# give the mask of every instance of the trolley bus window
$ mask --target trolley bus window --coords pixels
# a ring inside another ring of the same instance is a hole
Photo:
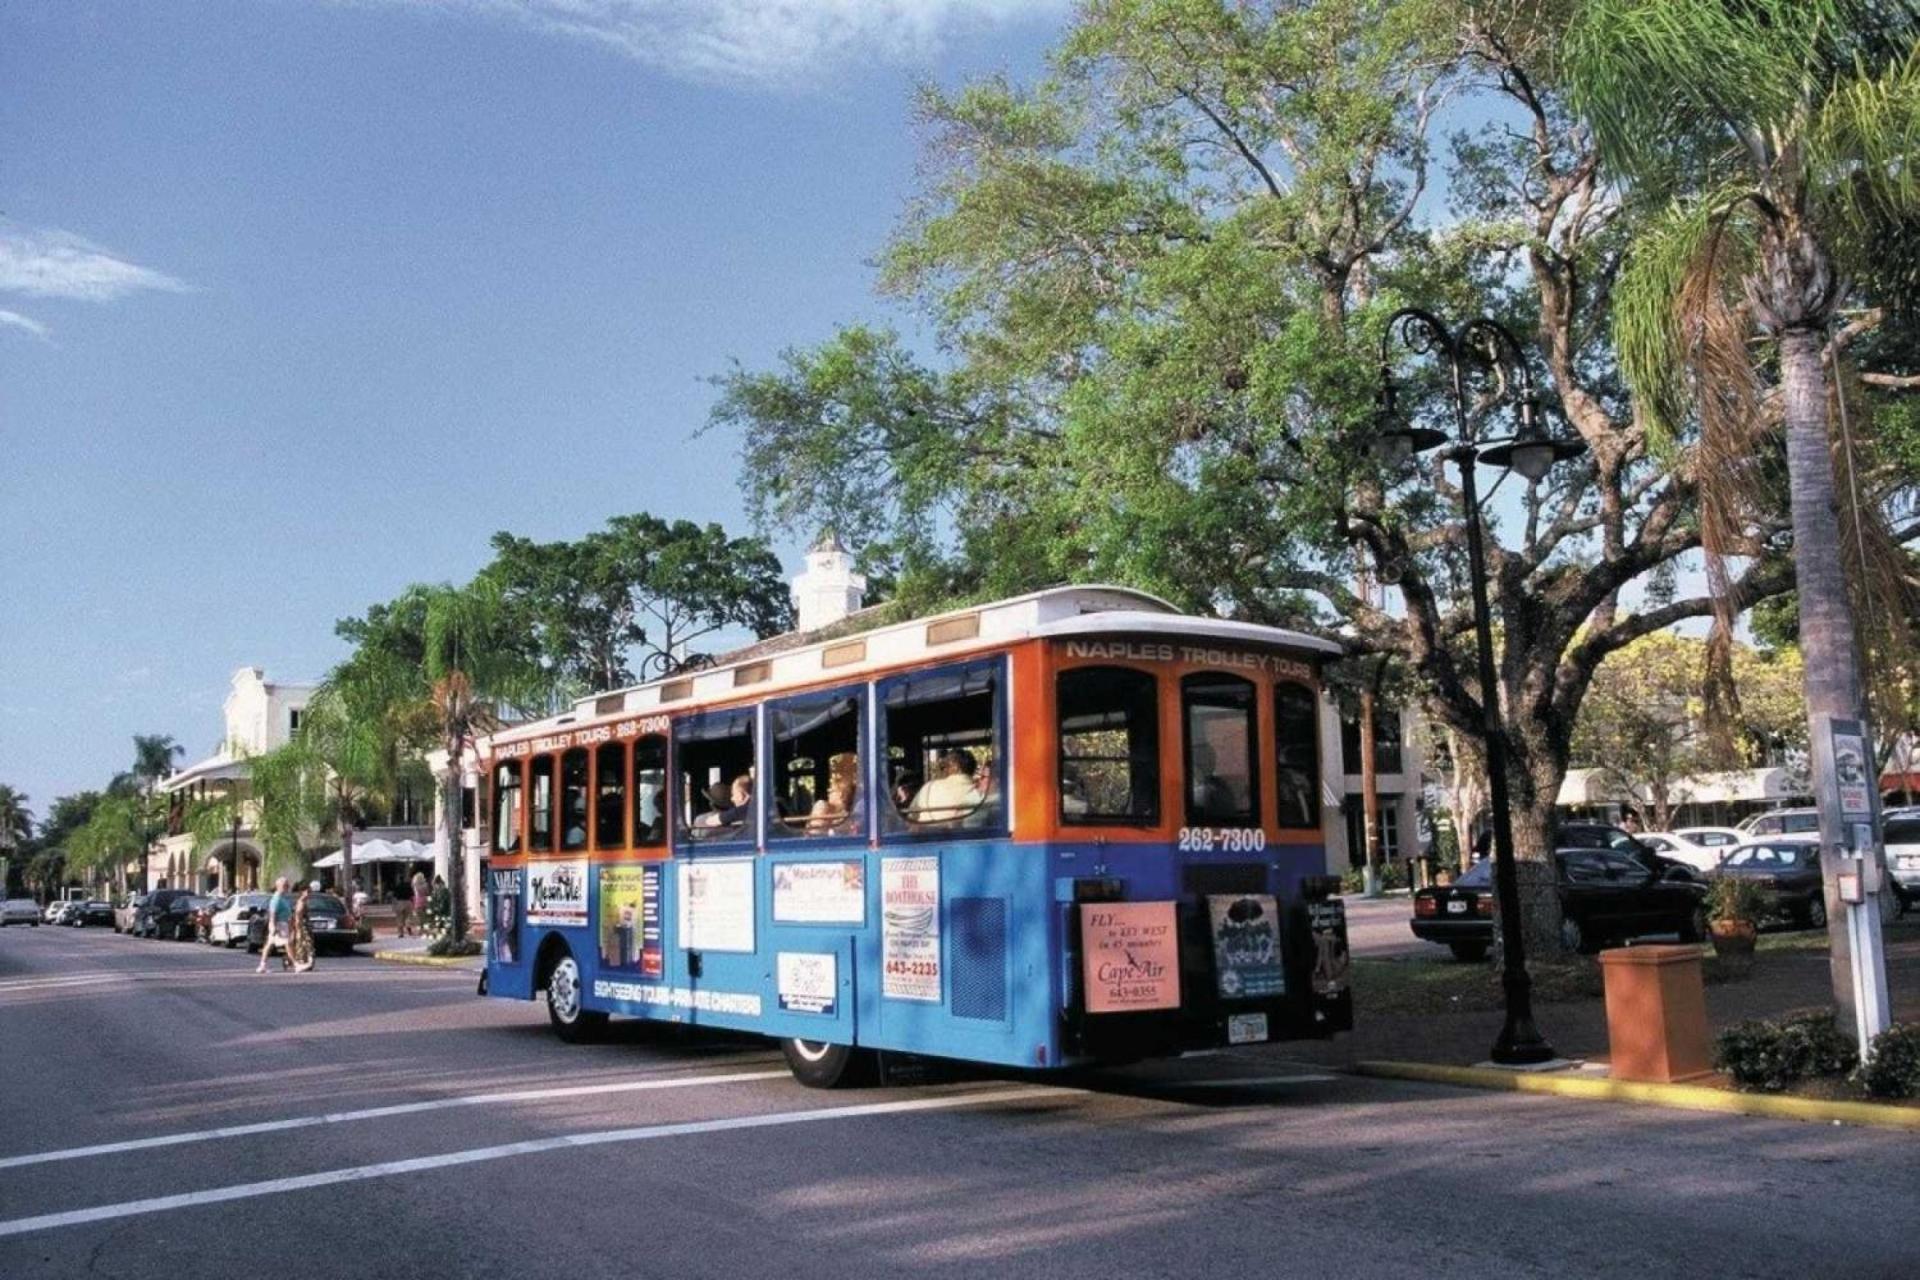
[[[622,848],[626,841],[626,745],[618,742],[608,742],[599,747],[596,757],[595,845],[602,850]]]
[[[666,738],[654,735],[637,739],[633,746],[634,841],[635,847],[659,847],[665,843],[667,805]]]
[[[1061,672],[1057,682],[1059,724],[1060,820],[1068,824],[1132,823],[1153,824],[1159,819],[1158,718],[1157,679],[1147,672],[1123,668],[1087,667]]]
[[[532,851],[551,851],[553,847],[553,783],[554,761],[552,756],[540,756],[529,761],[528,779],[530,814],[528,847]]]
[[[1182,679],[1182,709],[1185,728],[1186,820],[1192,826],[1255,826],[1259,824],[1258,781],[1252,745],[1257,741],[1255,685],[1241,677],[1203,672]]]
[[[1300,684],[1280,683],[1274,689],[1277,806],[1277,823],[1284,828],[1317,828],[1319,824],[1319,739],[1317,698],[1313,690]]]
[[[864,698],[855,692],[817,694],[777,703],[771,708],[775,817],[769,832],[774,838],[862,834],[864,801],[860,788],[860,732]]]
[[[561,758],[561,847],[564,852],[585,849],[588,844],[588,812],[589,758],[586,748],[576,748],[566,752]]]
[[[961,828],[1004,828],[1004,754],[1001,748],[998,709],[1001,662],[993,660],[911,676],[888,683],[884,697],[885,758],[889,793],[882,807],[884,832],[892,833]]]
[[[692,842],[752,839],[754,835],[754,712],[749,708],[684,718],[674,726],[675,748],[680,785],[678,835]]]
[[[495,806],[492,827],[492,847],[495,852],[509,854],[518,852],[520,848],[522,817],[521,769],[519,763],[503,763],[496,767],[494,788]]]

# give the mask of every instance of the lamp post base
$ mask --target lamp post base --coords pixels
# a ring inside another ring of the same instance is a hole
[[[1534,1024],[1531,1009],[1531,981],[1524,969],[1509,968],[1503,975],[1506,1011],[1505,1022],[1489,1054],[1492,1063],[1505,1066],[1535,1065],[1555,1059],[1558,1055]]]

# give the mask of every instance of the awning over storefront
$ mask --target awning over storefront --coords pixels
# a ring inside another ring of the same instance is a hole
[[[430,860],[434,854],[431,847],[418,841],[408,840],[392,841],[372,840],[354,846],[353,857],[356,866],[380,863],[407,863]],[[316,860],[313,865],[317,868],[328,869],[340,866],[342,862],[342,851],[337,850]]]
[[[1675,781],[1669,789],[1668,803],[1674,807],[1695,804],[1782,802],[1806,795],[1804,781],[1787,768],[1773,767],[1691,775]],[[1640,789],[1623,787],[1610,771],[1598,769],[1569,770],[1556,802],[1563,807],[1628,803],[1641,806],[1650,802]]]

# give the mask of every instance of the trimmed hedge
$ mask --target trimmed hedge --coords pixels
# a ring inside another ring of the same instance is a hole
[[[1716,1038],[1715,1066],[1729,1074],[1739,1088],[1767,1092],[1784,1092],[1802,1079],[1845,1075],[1856,1067],[1859,1055],[1850,1039],[1839,1028],[1831,1011],[1814,1011],[1790,1015],[1776,1020],[1750,1020],[1730,1027]]]
[[[1920,1097],[1920,1025],[1897,1025],[1888,1028],[1872,1040],[1868,1060],[1860,1065],[1853,1078],[1875,1097],[1897,1099]]]

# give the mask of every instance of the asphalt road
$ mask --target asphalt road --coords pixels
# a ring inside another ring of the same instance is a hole
[[[1450,955],[1446,948],[1417,938],[1411,931],[1412,900],[1410,895],[1402,892],[1371,899],[1356,894],[1343,896],[1348,929],[1350,953],[1356,957],[1377,958],[1411,956],[1444,960]]]
[[[1063,1079],[951,1075],[911,1085],[824,1094],[795,1086],[764,1043],[620,1023],[610,1043],[568,1048],[550,1037],[539,1005],[475,999],[472,975],[341,958],[306,976],[255,976],[245,954],[48,927],[0,931],[0,1276],[439,1276],[802,1277],[895,1276],[1676,1276],[1909,1277],[1920,1273],[1920,1139],[1896,1133],[1485,1093],[1346,1077],[1290,1062],[1284,1046]]]

